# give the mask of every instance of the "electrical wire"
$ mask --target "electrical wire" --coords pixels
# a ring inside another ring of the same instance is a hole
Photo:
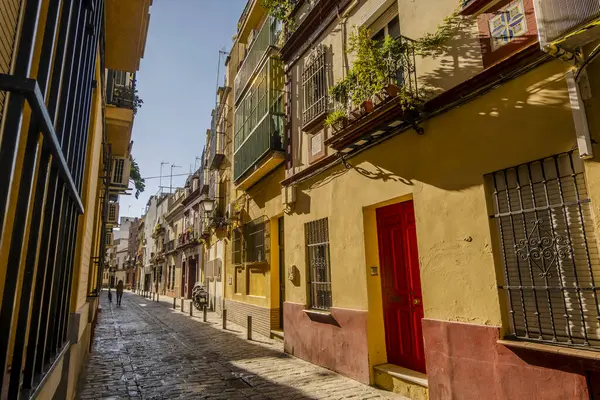
[[[600,45],[598,45],[595,49],[591,51],[589,55],[586,59],[578,69],[575,79],[577,81],[579,77],[579,76],[587,65],[592,61],[599,55],[600,55]]]
[[[174,176],[172,177],[183,176],[188,176],[192,174],[188,173],[180,173],[182,174],[177,174],[169,175],[171,174],[166,175],[162,175],[162,177],[163,178],[169,177]],[[153,176],[149,177],[143,177],[142,179],[146,180],[153,179],[160,179],[161,177],[161,176]]]

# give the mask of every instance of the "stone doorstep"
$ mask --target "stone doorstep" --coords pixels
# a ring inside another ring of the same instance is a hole
[[[425,388],[428,388],[428,380],[427,375],[417,371],[412,370],[392,364],[387,363],[385,364],[381,364],[373,367],[376,371],[387,374],[395,378],[411,383],[418,385]]]

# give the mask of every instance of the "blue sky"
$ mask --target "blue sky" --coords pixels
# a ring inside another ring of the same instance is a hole
[[[219,50],[223,49],[230,50],[233,36],[237,29],[237,22],[247,0],[155,0],[150,10],[151,18],[145,52],[137,77],[138,93],[144,102],[135,119],[132,137],[134,142],[132,154],[140,166],[142,177],[159,176],[161,160],[181,166],[173,170],[173,174],[188,173],[197,156],[201,155],[206,130],[210,127],[210,113],[215,104]],[[159,179],[147,179],[145,192],[136,200],[134,196],[120,196],[120,216],[140,216],[150,195],[158,193]],[[169,186],[170,167],[166,164],[163,168],[162,186]],[[186,177],[173,177],[173,186],[183,185]],[[220,78],[223,83],[224,69],[222,64]]]

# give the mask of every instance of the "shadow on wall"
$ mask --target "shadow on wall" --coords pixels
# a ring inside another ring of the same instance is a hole
[[[443,43],[434,51],[432,51],[424,56],[430,60],[423,60],[426,62],[433,62],[440,59],[438,67],[429,72],[419,74],[419,63],[417,63],[416,70],[420,88],[424,94],[425,98],[431,98],[454,86],[471,78],[482,70],[482,62],[481,57],[482,49],[478,33],[473,24],[466,20],[455,19],[452,23],[449,36],[453,38]]]
[[[565,66],[557,60],[543,65],[517,79],[508,82],[482,97],[424,122],[425,135],[418,135],[411,129],[376,146],[376,153],[369,149],[348,160],[353,170],[370,179],[392,183],[397,181],[412,186],[416,181],[447,190],[462,190],[483,184],[483,175],[488,173],[575,148],[576,141],[566,83],[564,78]],[[321,187],[346,174],[349,170],[338,164],[326,175],[310,181],[310,189]]]

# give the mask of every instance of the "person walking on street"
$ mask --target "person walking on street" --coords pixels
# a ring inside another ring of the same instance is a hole
[[[123,294],[124,287],[123,282],[122,280],[119,280],[116,288],[117,296],[117,306],[121,307],[121,302]]]
[[[108,289],[108,299],[109,303],[112,303],[112,293],[110,289],[110,286]]]

